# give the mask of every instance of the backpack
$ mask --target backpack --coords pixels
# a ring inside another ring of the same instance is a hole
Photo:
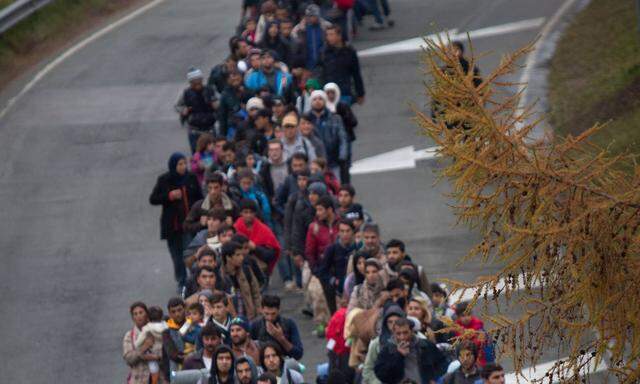
[[[335,0],[335,5],[342,10],[348,10],[354,7],[355,3],[355,0]]]

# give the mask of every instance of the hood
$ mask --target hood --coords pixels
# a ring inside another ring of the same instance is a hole
[[[326,105],[327,107],[331,112],[336,113],[337,109],[337,106],[340,101],[341,93],[339,86],[335,83],[331,82],[326,84],[325,83],[324,90],[326,94],[329,90],[333,90],[336,94],[336,98],[334,102],[330,102],[327,96]]]
[[[223,352],[227,352],[231,354],[232,359],[232,363],[230,372],[230,376],[231,382],[235,382],[235,363],[236,359],[231,348],[224,344],[219,345],[214,352],[212,359],[211,371],[211,379],[215,379],[214,384],[217,380],[216,366],[217,356]]]
[[[390,316],[394,315],[402,317],[405,317],[405,313],[399,306],[394,303],[386,304],[383,309],[383,313],[381,325],[380,339],[381,345],[385,343],[392,338],[392,332],[387,326],[387,320]]]
[[[250,366],[252,373],[252,379],[251,384],[255,384],[259,375],[258,369],[255,363],[251,357],[247,356],[243,356],[243,357],[238,358],[235,363],[234,367],[241,363],[247,362]],[[237,377],[236,379],[236,383],[238,383]]]
[[[186,159],[185,155],[179,152],[174,152],[170,157],[168,161],[168,169],[171,174],[177,174],[176,170],[178,162],[182,159]]]

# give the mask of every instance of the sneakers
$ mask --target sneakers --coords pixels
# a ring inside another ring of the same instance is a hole
[[[380,31],[385,29],[385,28],[384,24],[379,24],[377,23],[369,27],[369,30],[372,31]]]
[[[289,280],[284,283],[284,289],[287,291],[294,291],[297,289],[297,285],[296,284],[294,281]]]
[[[314,330],[312,332],[313,335],[319,338],[324,338],[325,334],[325,326],[322,324],[318,324]]]

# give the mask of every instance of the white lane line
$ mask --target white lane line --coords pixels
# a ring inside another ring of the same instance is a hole
[[[367,49],[358,52],[359,57],[368,57],[393,54],[402,53],[414,52],[422,50],[425,45],[424,39],[438,41],[439,38],[447,42],[447,35],[449,40],[466,40],[468,32],[470,39],[477,39],[517,32],[536,29],[542,26],[545,21],[545,17],[540,17],[503,24],[479,29],[467,32],[460,32],[459,34],[457,29],[430,35],[425,37],[418,37]]]
[[[478,289],[459,289],[449,295],[448,299],[451,304],[455,304],[461,302],[471,301],[474,297]],[[497,290],[501,291],[508,285],[507,280],[501,279],[496,286]],[[518,276],[518,282],[517,286],[521,289],[525,286],[525,281],[522,276]],[[531,288],[538,288],[540,285],[539,281],[535,280],[531,285]],[[493,296],[493,292],[489,290],[488,296],[491,297]],[[483,292],[479,298],[482,299]]]
[[[11,98],[0,112],[0,119],[2,119],[18,100],[21,98],[49,73],[68,58],[96,40],[119,27],[150,10],[167,0],[155,0],[116,21],[108,25],[81,41],[64,52],[38,72],[31,81],[26,84],[17,95]]]
[[[440,39],[447,42],[447,34],[453,40],[453,36],[457,34],[457,29],[453,29],[447,32],[442,32],[438,34],[432,34],[425,37],[418,37],[370,48],[362,50],[358,52],[358,57],[367,57],[399,53],[403,53],[419,51],[424,44],[426,39],[437,41]]]
[[[412,169],[416,167],[416,161],[421,160],[435,158],[439,147],[430,147],[425,149],[417,150],[411,145],[373,156],[356,161],[351,165],[350,172],[352,175],[356,175],[385,172],[407,169]]]
[[[517,376],[515,372],[509,373],[505,375],[505,384],[523,384],[532,382],[534,380],[540,380],[545,378],[545,374],[560,360],[556,360],[540,364],[532,367],[524,368],[521,373],[522,374]],[[588,373],[591,374],[603,371],[607,369],[607,366],[604,361],[601,361],[596,365],[592,359],[580,371],[580,375],[584,376]],[[554,375],[553,381],[549,381],[548,378],[543,382],[548,383],[552,382],[556,383],[560,381],[558,377]],[[570,373],[567,367],[560,371],[563,372]]]

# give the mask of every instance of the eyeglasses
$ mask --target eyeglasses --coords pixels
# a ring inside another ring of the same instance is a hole
[[[283,128],[287,129],[285,128],[296,128],[296,125],[290,124],[284,124],[283,127]]]

